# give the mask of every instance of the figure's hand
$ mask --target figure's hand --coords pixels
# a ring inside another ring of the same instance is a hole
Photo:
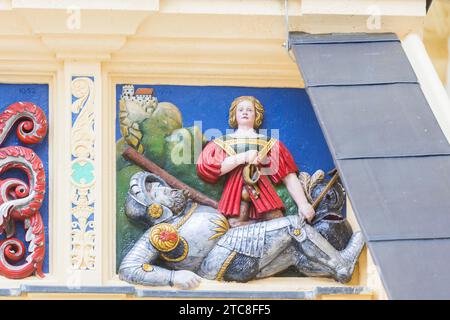
[[[308,222],[311,223],[315,215],[315,211],[312,205],[308,203],[306,203],[300,207],[299,214],[303,215]]]
[[[269,157],[265,156],[262,158],[258,157],[260,156],[258,155],[255,160],[254,163],[255,164],[259,166],[268,166],[270,163]]]
[[[257,163],[258,151],[256,150],[250,150],[246,152],[245,151],[245,155],[246,163],[251,164],[255,164]]]
[[[202,278],[194,273],[190,271],[186,270],[178,270],[180,271],[175,271],[174,276],[173,282],[175,286],[185,290],[188,289],[192,289],[198,287],[200,283]]]

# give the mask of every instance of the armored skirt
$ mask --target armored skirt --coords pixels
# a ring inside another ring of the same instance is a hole
[[[283,203],[276,192],[271,182],[278,184],[290,173],[297,173],[298,169],[291,154],[288,150],[280,141],[261,136],[257,138],[233,138],[229,136],[224,136],[208,143],[201,153],[197,163],[197,174],[205,181],[211,183],[215,183],[220,179],[221,165],[226,157],[250,150],[257,150],[259,158],[264,159],[260,177],[255,186],[258,190],[258,196],[250,192],[250,208],[249,215],[250,219],[261,219],[263,214],[275,210],[285,210]],[[219,203],[218,210],[224,215],[228,217],[236,217],[240,215],[240,207],[242,199],[242,192],[245,187],[243,175],[244,165],[240,165],[227,174],[225,186]]]

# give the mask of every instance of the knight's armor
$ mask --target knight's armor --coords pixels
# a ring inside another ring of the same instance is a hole
[[[344,250],[338,251],[317,231],[298,216],[289,216],[230,229],[227,219],[213,208],[188,201],[182,213],[176,215],[167,207],[153,201],[145,190],[146,183],[156,181],[166,185],[160,178],[149,173],[139,172],[131,178],[128,198],[126,204],[126,212],[129,217],[151,226],[138,241],[122,261],[119,272],[121,279],[135,283],[147,285],[170,285],[173,278],[173,270],[190,270],[207,279],[244,282],[252,279],[266,277],[282,271],[290,266],[296,267],[302,274],[331,276],[342,283],[350,279],[355,264],[363,245],[361,233],[355,233]]]

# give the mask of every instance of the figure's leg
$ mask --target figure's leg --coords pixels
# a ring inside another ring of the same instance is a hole
[[[338,251],[323,237],[312,227],[306,224],[305,224],[302,231],[306,233],[306,238],[302,241],[298,242],[299,248],[309,260],[317,264],[322,265],[324,269],[329,269],[336,280],[344,283],[350,281],[356,262],[360,254],[364,244],[362,234],[359,232],[354,233],[347,246],[344,250]]]
[[[334,273],[332,269],[316,262],[312,261],[303,254],[294,246],[291,246],[286,249],[277,257],[267,265],[260,270],[256,277],[258,279],[269,277],[279,273],[285,270],[291,266],[294,266],[298,270],[299,274],[310,277],[333,277]]]
[[[235,251],[233,247],[226,248],[217,244],[204,259],[199,272],[202,277],[209,279],[244,282],[255,278],[262,268],[268,265],[274,261],[280,261],[279,258],[283,259],[281,253],[291,246],[294,249],[292,236],[288,232],[287,227],[289,224],[289,220],[281,220],[277,221],[273,220],[266,223],[266,230],[263,238],[256,233],[251,236],[247,235],[244,242],[236,246],[241,248],[251,246],[257,251],[253,251],[253,256],[242,254]],[[290,255],[282,255],[290,261],[282,268],[285,269],[295,262]],[[239,237],[243,237],[244,230],[246,233],[250,227],[241,227],[242,232]],[[236,238],[230,237],[230,241],[236,242]],[[234,232],[239,233],[240,231],[237,227]],[[255,249],[261,247],[261,251]],[[280,227],[276,226],[281,223]]]
[[[300,254],[295,264],[295,266],[299,273],[301,273],[308,277],[333,277],[334,275],[334,271],[328,267],[322,264],[320,264],[310,260],[309,258],[302,254]]]
[[[241,254],[236,254],[224,273],[223,278],[226,281],[234,281],[245,282],[254,279],[258,279],[271,276],[285,270],[291,266],[295,266],[301,255],[299,251],[292,243],[292,239],[285,229],[281,229],[266,233],[266,238],[264,254],[261,258],[251,257]],[[327,273],[329,276],[330,272]]]
[[[257,258],[244,255],[232,250],[219,246],[215,246],[203,261],[198,272],[199,275],[205,279],[221,281],[229,281],[246,282],[255,278],[255,277],[258,272],[259,259]]]
[[[256,277],[259,278],[269,277],[285,270],[291,266],[296,266],[296,264],[302,254],[297,247],[293,238],[289,233],[288,228],[282,228],[275,230],[269,231],[266,233],[265,246],[265,250],[260,262],[260,270]],[[273,220],[268,224],[273,224],[278,223]]]
[[[275,219],[284,217],[284,215],[282,211],[278,209],[277,210],[269,211],[271,212],[264,213],[262,221],[267,221]]]
[[[237,218],[232,218],[228,219],[229,223],[232,228],[241,226],[257,222],[257,221],[249,219],[250,203],[247,201],[241,201],[240,210],[240,216]]]
[[[256,276],[256,279],[259,279],[269,277],[279,273],[285,270],[289,267],[295,265],[297,259],[299,255],[299,251],[293,247],[295,246],[290,246],[285,249],[282,253],[261,269]]]
[[[231,227],[236,227],[248,224],[264,221],[268,221],[284,217],[284,215],[282,211],[278,209],[276,210],[270,211],[263,214],[261,220],[249,220],[248,215],[248,213],[246,217],[247,218],[238,217],[240,218],[230,218],[229,221]],[[241,203],[241,213],[243,209],[243,206],[249,206],[249,203],[243,201],[243,205]],[[249,208],[246,209],[249,210]]]

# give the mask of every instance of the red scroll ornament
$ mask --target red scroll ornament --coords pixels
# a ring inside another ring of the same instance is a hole
[[[0,234],[6,234],[6,238],[0,241],[0,275],[14,279],[21,279],[35,274],[39,277],[44,277],[42,269],[45,252],[45,238],[43,221],[39,211],[44,198],[46,185],[44,167],[39,157],[29,148],[18,146],[0,147],[0,175],[11,169],[17,169],[23,171],[28,176],[28,183],[15,178],[0,179]],[[0,145],[2,145],[6,137],[17,122],[17,134],[20,141],[26,144],[32,144],[40,142],[44,139],[47,132],[47,122],[45,114],[38,106],[29,102],[18,102],[9,106],[0,116]],[[26,248],[23,242],[15,237],[15,226],[18,221],[23,223],[25,231],[25,240],[28,244],[28,254],[23,263],[19,263],[26,256]]]

